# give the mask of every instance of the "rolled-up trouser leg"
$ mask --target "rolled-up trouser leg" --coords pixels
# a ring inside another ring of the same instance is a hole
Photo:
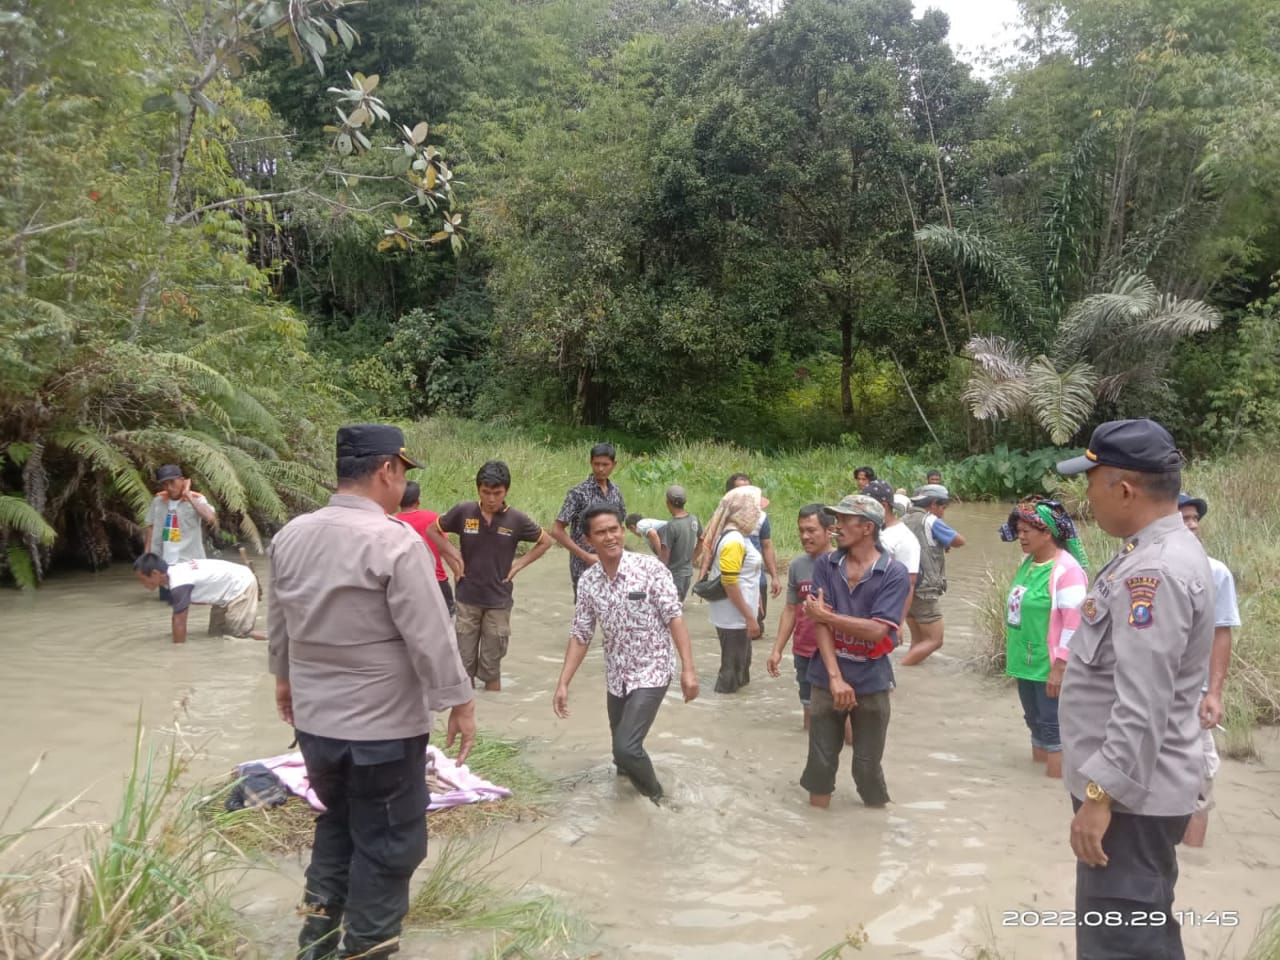
[[[651,799],[661,798],[663,791],[643,743],[669,688],[665,685],[661,687],[634,689],[621,698],[608,693],[608,710],[611,722],[614,761],[620,772],[625,773],[640,792]]]
[[[810,688],[810,720],[808,757],[800,782],[802,787],[814,796],[830,796],[834,791],[838,768],[839,757],[844,744],[844,729],[848,711],[836,709],[829,689],[815,685]]]

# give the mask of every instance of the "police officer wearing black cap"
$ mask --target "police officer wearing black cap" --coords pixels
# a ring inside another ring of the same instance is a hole
[[[299,957],[310,960],[332,957],[386,957],[394,953],[409,900],[409,881],[426,854],[426,748],[434,711],[449,708],[448,747],[460,736],[459,760],[465,760],[475,737],[473,691],[457,650],[446,605],[434,582],[434,563],[423,540],[406,524],[394,518],[404,490],[406,469],[420,466],[405,453],[403,432],[393,426],[364,424],[342,427],[337,434],[337,490],[326,507],[288,522],[273,541],[269,617],[269,658],[280,718],[294,726],[312,787],[327,810],[317,818],[312,858],[307,870]]]
[[[1120,551],[1100,570],[1081,608],[1082,624],[1073,637],[1059,707],[1065,781],[1076,811],[1070,830],[1071,847],[1077,858],[1076,939],[1078,960],[1180,960],[1184,956],[1178,924],[1172,911],[1177,871],[1175,848],[1197,803],[1203,765],[1198,706],[1213,635],[1214,589],[1208,561],[1196,537],[1184,527],[1178,508],[1182,459],[1169,432],[1149,419],[1106,422],[1095,429],[1085,455],[1057,465],[1062,474],[1088,473],[1087,497],[1099,527],[1124,541]]]

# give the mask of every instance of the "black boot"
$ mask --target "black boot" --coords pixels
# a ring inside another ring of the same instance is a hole
[[[298,960],[328,960],[336,956],[341,936],[341,907],[336,908],[314,904],[304,904],[304,922],[298,939],[299,949],[297,956]]]
[[[386,941],[362,941],[348,936],[344,942],[342,950],[339,956],[339,960],[386,960],[399,951],[399,937]]]

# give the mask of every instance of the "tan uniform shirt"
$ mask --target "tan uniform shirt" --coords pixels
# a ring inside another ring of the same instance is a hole
[[[268,616],[270,673],[291,682],[296,730],[345,740],[382,740],[417,736],[431,731],[431,712],[471,701],[474,694],[459,655],[447,608],[435,582],[434,563],[423,540],[406,524],[386,515],[376,503],[361,496],[334,494],[325,508],[292,520],[272,542],[271,594]]]
[[[1065,782],[1072,795],[1083,800],[1087,783],[1093,780],[1111,795],[1118,810],[1150,816],[1180,816],[1193,812],[1201,785],[1203,754],[1197,707],[1214,631],[1214,587],[1208,560],[1198,540],[1175,513],[1155,521],[1127,540],[1119,553],[1100,570],[1081,608],[1082,624],[1072,639],[1059,708]]]

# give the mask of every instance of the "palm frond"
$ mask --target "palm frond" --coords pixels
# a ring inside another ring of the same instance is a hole
[[[1004,248],[991,238],[971,230],[932,224],[920,228],[915,234],[915,239],[927,252],[948,258],[987,281],[1010,305],[1016,312],[1026,317],[1033,317],[1037,311],[1036,283],[1031,268],[1025,259],[1015,252]]]
[[[215,437],[198,432],[156,428],[125,431],[122,436],[130,442],[150,452],[153,459],[162,462],[170,460],[184,464],[187,475],[203,482],[195,484],[218,505],[234,512],[246,513],[248,509],[248,497],[235,467],[226,452],[227,444]]]
[[[1060,372],[1045,355],[1032,360],[1028,372],[1031,408],[1037,421],[1056,445],[1066,444],[1081,428],[1094,410],[1097,375],[1087,362],[1077,362]]]
[[[328,476],[301,462],[286,460],[270,460],[259,463],[263,474],[270,479],[285,501],[304,508],[316,508],[326,502],[333,489],[332,482]]]
[[[978,419],[1007,420],[1025,412],[1029,399],[1029,384],[1025,377],[1003,379],[982,368],[975,368],[962,394],[962,401],[968,405],[973,416]]]
[[[1158,295],[1153,283],[1145,275],[1131,274],[1119,278],[1110,291],[1092,295],[1076,303],[1067,311],[1060,329],[1054,354],[1069,359],[1083,358],[1091,355],[1103,342],[1127,339],[1158,303]]]
[[[210,366],[186,354],[173,352],[161,352],[148,355],[154,365],[182,378],[194,387],[197,392],[214,397],[228,397],[234,395],[236,389],[222,373]]]
[[[36,539],[46,546],[52,544],[56,538],[56,531],[34,507],[21,497],[0,493],[0,528],[11,530]]]
[[[18,586],[24,589],[33,589],[37,586],[38,580],[34,563],[30,554],[25,548],[15,544],[9,544],[6,550],[7,563],[10,574]]]
[[[221,449],[234,466],[248,496],[251,509],[259,510],[273,520],[284,523],[288,518],[288,511],[272,484],[263,473],[259,464],[250,456],[236,446],[228,444]]]
[[[57,431],[51,438],[52,444],[67,450],[88,461],[97,469],[109,475],[116,489],[125,499],[133,509],[135,519],[140,519],[145,513],[152,499],[152,493],[142,475],[126,455],[114,446],[108,438],[85,429]]]
[[[1016,342],[1000,336],[975,336],[968,341],[965,348],[976,364],[993,375],[1003,379],[1015,379],[1025,376],[1027,367],[1027,356],[1021,345]]]
[[[1145,319],[1136,332],[1140,339],[1157,338],[1168,341],[1215,330],[1221,322],[1221,316],[1218,310],[1202,301],[1191,299],[1180,299],[1171,295],[1167,295],[1160,298],[1153,312]]]

